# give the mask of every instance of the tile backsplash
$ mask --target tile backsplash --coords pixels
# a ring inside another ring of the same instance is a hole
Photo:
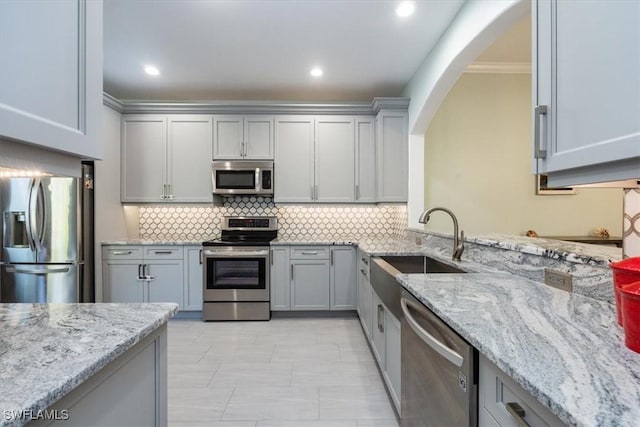
[[[407,210],[405,205],[275,205],[271,198],[253,197],[225,197],[223,206],[147,206],[139,208],[139,237],[143,239],[184,239],[191,240],[206,239],[219,236],[222,216],[277,216],[279,224],[279,235],[283,237],[307,237],[311,238],[329,236],[337,237],[366,236],[386,237],[403,235],[407,226]]]
[[[632,189],[625,189],[624,196],[623,230],[623,257],[633,257],[640,256],[640,189],[634,188]]]

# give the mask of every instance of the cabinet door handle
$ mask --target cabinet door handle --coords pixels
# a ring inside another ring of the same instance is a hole
[[[290,280],[293,281],[294,279],[294,268],[293,264],[291,264],[290,269],[290,274],[291,272],[290,277],[291,275]]]
[[[201,248],[199,251],[199,264],[202,265],[203,263],[203,251]]]
[[[367,259],[363,257],[361,259],[365,265],[368,265],[369,263]]]
[[[166,184],[163,184],[163,192],[161,196],[160,197],[161,200],[164,200],[166,197],[167,192],[166,189]]]
[[[138,266],[138,275],[137,280],[140,281],[144,280],[143,275],[143,266],[144,265],[140,264]]]
[[[270,265],[273,266],[273,260],[274,256],[273,255],[273,250],[270,250]]]
[[[319,188],[320,187],[316,185],[314,188],[314,199],[317,200],[318,200]]]
[[[310,186],[311,200],[314,200],[314,186],[312,186],[314,185]]]
[[[362,274],[363,274],[366,278],[367,274],[366,270],[362,269],[360,270]]]
[[[176,197],[171,193],[173,193],[172,188],[172,184],[167,184],[168,191],[167,192],[167,197],[168,199],[172,200]]]
[[[144,264],[143,267],[143,271],[144,279],[147,281],[151,281],[155,279],[155,277],[150,275],[148,271],[149,265],[148,264]]]
[[[172,254],[172,251],[155,251],[153,252],[157,255],[168,255]]]
[[[525,410],[516,402],[509,402],[504,405],[511,416],[512,416],[518,427],[528,427],[530,426],[524,418],[525,416]]]
[[[318,255],[318,252],[316,251],[304,251],[300,254],[305,255]]]
[[[356,185],[355,192],[356,190],[356,200],[359,200],[360,198],[360,189],[359,185]]]
[[[547,114],[547,105],[537,105],[534,110],[534,155],[536,159],[542,159],[546,158],[547,154],[546,148],[542,149],[542,142],[543,138],[540,129],[540,117]]]
[[[378,324],[378,328],[381,333],[384,333],[384,326],[383,322],[382,317],[384,313],[384,309],[382,305],[379,304],[377,308],[377,314]]]
[[[131,255],[132,253],[132,251],[113,251],[112,254],[115,255]]]
[[[333,265],[334,263],[334,252],[332,249],[330,252],[330,265]]]

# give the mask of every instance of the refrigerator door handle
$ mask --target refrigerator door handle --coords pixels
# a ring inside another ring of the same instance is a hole
[[[29,197],[29,212],[30,232],[30,236],[33,241],[36,251],[42,251],[42,238],[44,235],[44,217],[46,209],[44,207],[44,194],[41,181],[39,178],[35,178],[31,187]]]
[[[62,267],[47,269],[23,268],[24,267],[17,268],[13,266],[7,266],[6,271],[10,273],[22,273],[27,274],[46,275],[52,273],[68,273],[71,269],[68,267]]]
[[[38,209],[40,216],[40,222],[38,225],[38,233],[37,235],[38,241],[41,247],[43,246],[44,237],[46,232],[46,228],[48,221],[48,213],[44,187],[41,180],[38,179],[37,187],[38,195],[37,199],[38,201]]]
[[[35,225],[35,220],[33,217],[35,209],[32,207],[35,202],[34,199],[34,190],[36,182],[35,179],[32,179],[29,184],[28,196],[27,205],[27,217],[25,222],[27,238],[29,245],[30,250],[34,252],[36,251],[35,243],[33,226]]]

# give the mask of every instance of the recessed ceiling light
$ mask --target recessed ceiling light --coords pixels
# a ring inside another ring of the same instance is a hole
[[[414,11],[415,9],[415,3],[412,1],[401,1],[396,8],[396,14],[400,17],[407,17],[411,15]]]
[[[145,66],[144,71],[148,74],[152,76],[158,76],[160,73],[157,67],[156,67],[152,65],[147,65],[149,66]]]
[[[313,67],[310,72],[311,76],[315,77],[319,77],[323,75],[323,71],[322,69],[318,67]]]

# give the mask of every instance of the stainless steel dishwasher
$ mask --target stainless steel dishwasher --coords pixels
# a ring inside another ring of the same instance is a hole
[[[476,350],[447,325],[408,292],[403,290],[401,300],[401,308],[403,315],[401,326],[402,363],[401,420],[401,427],[423,427],[427,426],[448,427],[477,426],[477,388],[478,354]]]

